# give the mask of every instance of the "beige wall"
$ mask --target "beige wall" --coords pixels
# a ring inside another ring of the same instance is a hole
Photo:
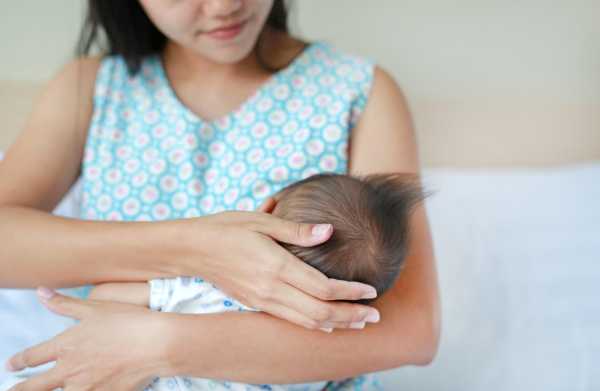
[[[292,21],[294,31],[309,39],[327,39],[345,50],[371,57],[392,73],[408,97],[416,122],[422,163],[426,166],[470,166],[484,167],[526,165],[532,166],[561,164],[595,159],[600,161],[600,22],[600,3],[596,0],[524,0],[517,2],[494,0],[463,0],[452,2],[441,0],[379,0],[368,2],[361,0],[295,0]],[[50,77],[70,57],[81,21],[83,1],[63,0],[44,1],[23,0],[3,9],[0,18],[0,46],[3,51],[0,67],[0,115],[4,119],[0,136],[0,150],[7,147],[20,127],[39,83]]]

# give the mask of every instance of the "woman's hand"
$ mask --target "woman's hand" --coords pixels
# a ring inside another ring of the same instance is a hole
[[[330,278],[291,254],[273,240],[304,246],[313,246],[326,241],[332,234],[332,225],[301,224],[279,218],[269,213],[274,207],[277,199],[269,198],[257,212],[245,211],[225,211],[194,220],[202,222],[200,236],[195,229],[195,238],[187,241],[193,248],[187,268],[191,275],[200,275],[214,284],[225,293],[246,305],[308,328],[330,331],[334,328],[362,328],[366,322],[378,322],[379,314],[375,308],[359,304],[340,302],[334,300],[353,300],[376,297],[375,288],[362,283],[338,280]],[[202,254],[203,264],[198,266],[197,255]]]
[[[46,371],[12,387],[9,391],[43,391],[61,388],[65,391],[90,390],[122,390],[127,391],[142,390],[168,366],[157,367],[162,364],[162,357],[166,357],[167,334],[162,329],[161,315],[137,305],[91,300],[82,300],[59,294],[41,287],[38,291],[41,300],[52,312],[80,320],[81,321],[50,340],[24,350],[12,356],[7,362],[7,370],[18,370],[55,361],[55,366]]]

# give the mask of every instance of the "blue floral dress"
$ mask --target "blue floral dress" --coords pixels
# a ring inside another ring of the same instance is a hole
[[[139,73],[131,77],[121,56],[108,56],[103,59],[97,75],[94,96],[94,110],[86,141],[82,166],[82,195],[81,218],[91,220],[136,221],[155,221],[196,217],[228,210],[255,210],[269,195],[294,182],[320,172],[347,173],[349,136],[366,104],[373,79],[374,63],[370,60],[342,52],[326,42],[313,42],[285,68],[275,73],[264,83],[237,109],[214,121],[208,121],[195,114],[178,99],[167,78],[160,56],[149,56],[144,59]],[[373,373],[341,382],[329,382],[327,390],[372,390],[381,388]],[[85,286],[79,293],[84,298],[91,287]]]

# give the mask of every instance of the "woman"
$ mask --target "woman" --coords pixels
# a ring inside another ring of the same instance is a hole
[[[351,173],[419,172],[416,142],[408,108],[399,88],[386,71],[324,45],[307,44],[287,34],[285,8],[282,1],[265,0],[91,1],[84,46],[87,51],[99,25],[107,31],[110,56],[81,58],[67,65],[47,86],[21,135],[9,150],[0,167],[0,235],[13,237],[0,258],[0,286],[30,288],[41,285],[61,287],[199,274],[239,300],[263,311],[259,313],[227,313],[198,316],[154,312],[124,303],[76,299],[40,288],[40,298],[51,311],[80,320],[77,324],[55,338],[15,354],[6,364],[14,370],[56,361],[55,368],[11,388],[15,390],[85,389],[134,390],[144,388],[155,376],[186,375],[251,383],[283,383],[351,379],[343,384],[368,389],[362,374],[401,366],[429,364],[436,353],[440,331],[438,287],[432,246],[425,208],[415,210],[411,227],[412,248],[403,273],[392,290],[375,302],[374,308],[346,302],[373,294],[370,287],[360,283],[331,280],[284,251],[274,240],[309,246],[325,242],[332,234],[331,226],[293,223],[269,215],[275,201],[267,195],[312,171],[268,177],[255,160],[257,176],[230,186],[233,201],[239,201],[246,184],[249,200],[234,211],[225,211],[226,197],[193,199],[203,193],[214,197],[225,171],[239,160],[239,155],[220,155],[218,143],[208,156],[190,152],[166,156],[172,145],[157,141],[166,133],[183,140],[193,135],[190,145],[193,151],[203,137],[214,142],[215,133],[237,136],[228,141],[235,144],[246,127],[229,120],[261,111],[259,97],[285,82],[309,97],[310,86],[302,85],[302,77],[310,78],[310,63],[324,53],[323,63],[342,61],[368,75],[359,83],[347,75],[349,94],[339,91],[341,111],[324,104],[344,126],[335,151],[342,162],[347,146],[347,165],[317,165],[305,137],[294,143],[315,170],[331,167]],[[204,180],[167,206],[155,203],[145,213],[141,208],[145,197],[164,199],[172,184],[166,174],[186,163]],[[93,221],[59,218],[49,214],[81,173],[84,180],[84,216]],[[138,199],[115,206],[120,194],[129,194],[139,180],[153,181],[158,194],[137,194]],[[155,151],[137,150],[138,166],[120,165],[120,172],[109,172],[129,151],[118,146],[136,147],[151,142]],[[268,132],[276,138],[293,132],[273,114]],[[298,126],[323,130],[309,107],[306,116],[295,117]],[[292,95],[283,94],[280,107],[293,110]],[[373,323],[361,330],[347,330],[366,321]],[[142,177],[124,175],[130,168]],[[340,329],[330,334],[314,329]],[[302,76],[296,86],[292,75]]]

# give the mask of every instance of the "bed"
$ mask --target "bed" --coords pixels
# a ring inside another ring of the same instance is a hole
[[[407,367],[381,372],[381,379],[386,389],[427,390],[593,390],[600,389],[600,372],[596,368],[600,355],[600,232],[600,161],[536,169],[423,169],[424,186],[436,193],[426,201],[433,235],[442,299],[442,336],[439,352],[433,363],[426,367]],[[2,362],[14,352],[55,335],[74,321],[49,313],[38,302],[32,290],[0,290],[0,358]],[[81,182],[77,182],[54,211],[58,215],[77,217]],[[9,379],[9,374],[0,368],[0,384]],[[47,364],[31,371],[46,371],[52,364]]]

